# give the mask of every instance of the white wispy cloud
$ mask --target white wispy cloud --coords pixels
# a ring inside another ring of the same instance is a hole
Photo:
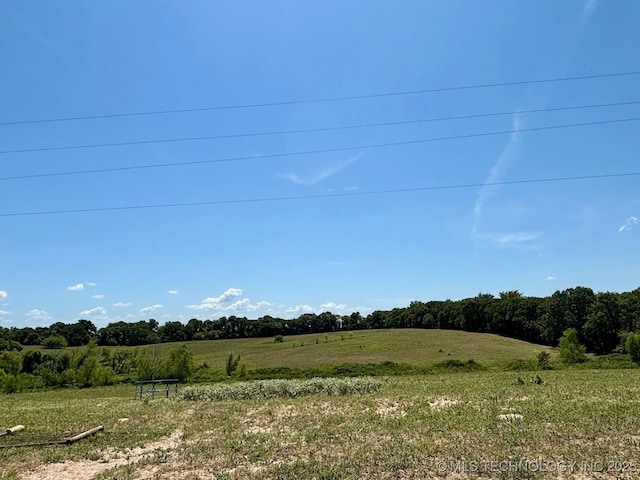
[[[519,114],[515,113],[512,118],[512,128],[513,132],[503,150],[489,172],[489,174],[479,192],[474,207],[473,227],[472,234],[476,233],[482,212],[488,200],[496,194],[499,186],[494,184],[500,182],[511,165],[517,153],[517,149],[519,142],[519,130],[522,129]]]
[[[551,275],[549,275],[546,279],[547,281],[551,281],[556,280],[556,277],[555,277]]]
[[[346,304],[337,304],[332,301],[327,302],[321,305],[321,309],[326,310],[338,310],[338,311],[342,310],[346,310],[347,308]]]
[[[224,309],[229,311],[244,312],[255,311],[263,307],[271,306],[271,303],[266,301],[259,301],[258,303],[254,304],[251,303],[249,298],[244,298],[233,303]]]
[[[623,225],[619,227],[618,232],[622,232],[632,230],[633,226],[637,224],[639,220],[638,218],[634,216],[629,216],[631,217],[628,217]]]
[[[87,282],[86,285],[90,287],[94,287],[97,286],[97,283],[93,282]]]
[[[130,302],[118,302],[113,304],[114,307],[128,307],[132,306],[132,303]]]
[[[79,315],[87,317],[97,317],[101,319],[106,318],[108,318],[107,311],[105,307],[101,306],[98,306],[93,308],[79,312]]]
[[[512,233],[495,233],[478,235],[478,238],[487,240],[499,246],[506,246],[526,243],[534,241],[538,239],[543,235],[539,232],[514,232]]]
[[[105,295],[103,294],[96,294],[91,296],[92,299],[101,299],[105,297]]]
[[[295,316],[307,313],[312,313],[319,314],[330,311],[335,314],[344,314],[357,311],[363,314],[371,311],[374,309],[362,306],[351,307],[343,303],[337,303],[333,301],[329,301],[315,307],[307,304],[301,304],[291,307],[286,308],[282,305],[278,305],[279,309],[284,309],[284,314],[290,316]]]
[[[80,291],[84,290],[84,284],[82,283],[77,283],[79,284],[68,286],[67,289],[69,291]]]
[[[596,11],[598,4],[598,0],[586,0],[583,6],[580,16],[580,25],[582,29],[588,22],[591,16]]]
[[[185,307],[194,310],[201,310],[215,312],[227,312],[227,313],[256,311],[261,308],[271,306],[273,303],[264,300],[252,304],[249,298],[241,298],[244,290],[237,288],[230,288],[217,297],[209,297],[204,299],[201,304],[193,305],[188,305]]]
[[[329,178],[347,167],[357,161],[365,155],[366,151],[362,151],[330,166],[326,166],[321,169],[309,174],[299,174],[291,172],[284,173],[277,175],[280,177],[288,180],[299,185],[310,186]]]
[[[142,314],[147,314],[154,313],[163,308],[163,305],[157,304],[150,306],[139,309],[139,313]]]
[[[53,318],[47,311],[39,309],[32,309],[24,315],[29,321],[37,321],[44,322],[53,320]]]
[[[8,298],[8,294],[7,291],[3,290],[0,290],[0,300],[5,300]]]
[[[312,313],[314,312],[314,308],[308,305],[301,304],[294,307],[290,307],[285,310],[285,313],[293,313],[297,314],[308,313]]]
[[[178,294],[178,290],[169,290],[168,293],[173,295],[177,295]]]
[[[187,308],[197,310],[218,310],[224,307],[228,303],[241,296],[244,290],[237,288],[230,288],[217,297],[210,297],[206,298],[198,305],[187,305]]]
[[[13,314],[9,311],[3,310],[0,310],[0,316],[7,316]]]

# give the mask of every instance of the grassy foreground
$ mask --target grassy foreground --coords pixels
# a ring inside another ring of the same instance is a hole
[[[342,396],[320,394],[294,398],[267,398],[215,401],[135,400],[132,386],[25,393],[0,397],[0,429],[21,423],[28,428],[14,437],[0,437],[0,444],[55,439],[102,424],[106,430],[72,446],[0,450],[0,479],[86,479],[182,478],[187,479],[428,478],[640,478],[640,387],[637,370],[568,370],[527,373],[507,372],[483,372],[386,378],[377,392]]]

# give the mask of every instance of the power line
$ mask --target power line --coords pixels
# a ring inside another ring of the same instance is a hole
[[[103,207],[95,208],[26,212],[2,213],[0,217],[17,217],[62,214],[87,213],[133,210],[171,208],[181,207],[260,203],[283,201],[288,201],[330,198],[395,194],[427,191],[472,188],[487,186],[512,185],[572,181],[640,176],[640,172],[631,172],[627,173],[620,173],[582,176],[574,176],[506,181],[448,185],[418,187],[398,189],[390,189],[322,194],[291,196],[268,197],[249,199],[223,200],[200,202],[193,202],[162,204],[140,205],[116,207]]]
[[[551,83],[594,79],[601,78],[610,78],[639,75],[640,71],[625,72],[590,75],[533,80],[491,83],[446,87],[408,91],[401,91],[371,94],[321,98],[315,99],[297,100],[217,106],[182,109],[174,109],[107,114],[39,119],[0,122],[0,126],[73,121],[113,118],[196,112],[269,107],[355,100],[434,93],[450,91],[456,91],[521,85]]]
[[[265,132],[258,132],[222,135],[143,140],[136,141],[89,144],[31,148],[0,151],[0,154],[15,154],[66,150],[99,148],[121,146],[127,146],[151,144],[185,142],[254,137],[335,131],[376,127],[402,125],[446,121],[502,116],[516,114],[524,114],[599,108],[640,104],[640,101],[628,101],[624,102],[571,106],[503,112],[485,113],[424,119],[390,122],[362,124],[332,127]]]
[[[15,180],[90,174],[172,167],[192,165],[254,160],[269,158],[277,158],[313,154],[328,153],[353,150],[380,148],[453,140],[493,136],[508,134],[571,128],[638,121],[640,117],[591,122],[547,126],[470,134],[395,142],[314,150],[280,153],[255,156],[230,157],[225,158],[189,161],[119,167],[61,172],[0,177],[0,181],[10,181]]]

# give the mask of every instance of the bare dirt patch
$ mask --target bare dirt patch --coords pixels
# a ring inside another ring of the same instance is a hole
[[[380,416],[385,417],[403,417],[407,414],[405,410],[403,410],[398,402],[393,402],[388,400],[384,400],[379,402],[378,407],[376,411]]]
[[[445,397],[441,397],[429,402],[429,408],[437,410],[455,405],[459,403],[457,399]]]
[[[24,480],[68,480],[87,479],[107,470],[129,464],[136,463],[154,453],[174,449],[180,445],[180,440],[183,433],[181,429],[177,429],[171,435],[142,447],[137,447],[120,451],[113,449],[109,449],[102,452],[98,460],[81,460],[58,463],[51,463],[43,465],[32,471],[23,475]]]

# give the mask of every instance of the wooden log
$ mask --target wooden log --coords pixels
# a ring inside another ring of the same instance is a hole
[[[66,438],[62,440],[56,441],[43,442],[23,444],[5,445],[0,445],[0,449],[11,448],[39,447],[41,446],[64,445],[69,445],[87,437],[95,433],[104,429],[102,425],[76,435],[72,437]]]
[[[63,441],[68,444],[74,443],[91,435],[95,433],[104,429],[104,426],[100,426],[96,427],[89,430],[81,433],[72,437],[67,438]]]
[[[21,431],[25,429],[25,425],[17,425],[15,426],[7,429],[3,432],[0,432],[0,436],[10,435],[17,432]]]

